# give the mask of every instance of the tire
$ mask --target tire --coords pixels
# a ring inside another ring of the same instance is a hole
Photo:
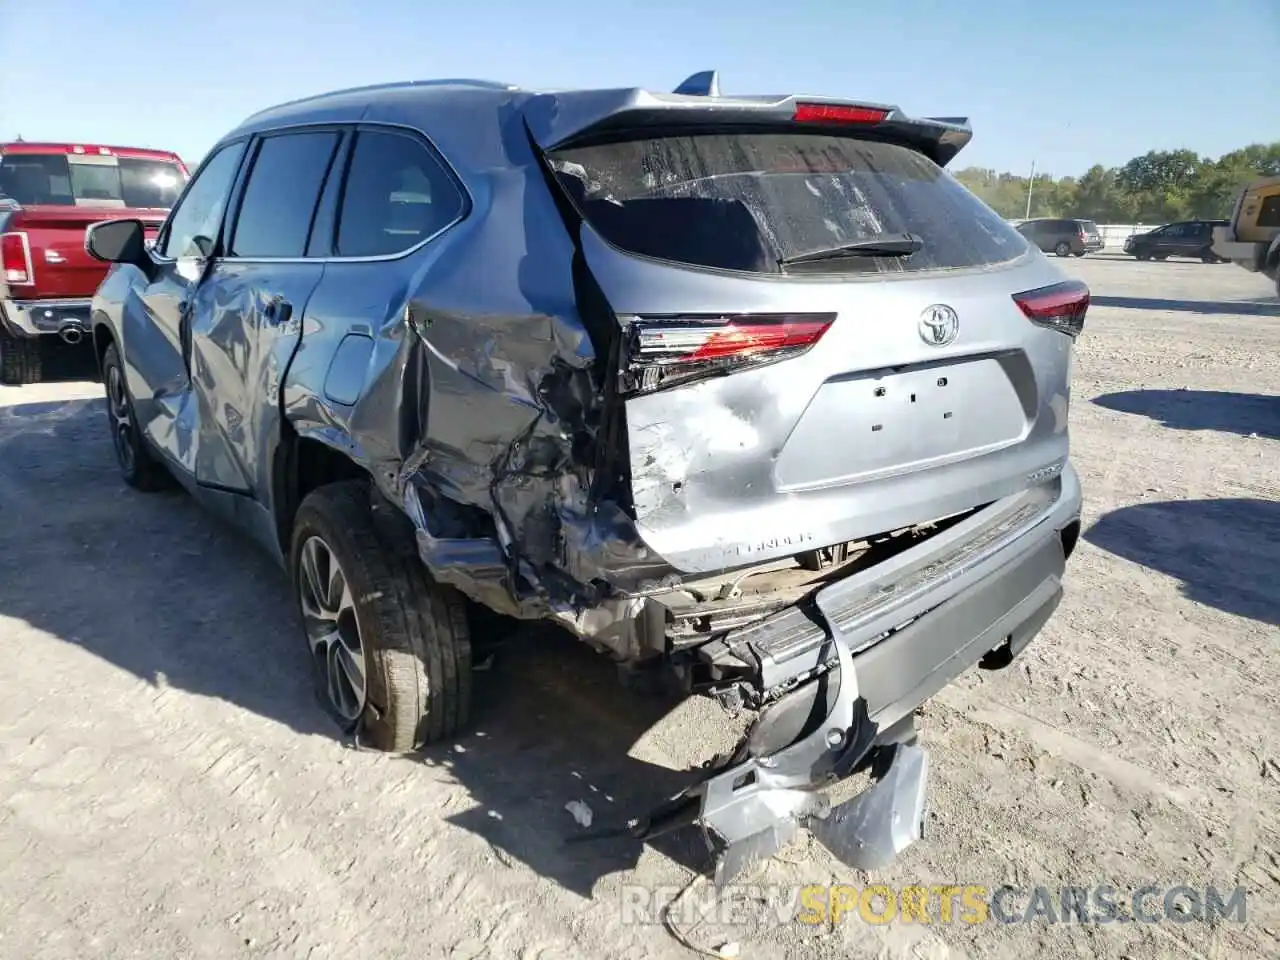
[[[1154,258],[1158,261],[1162,261],[1168,260],[1169,254],[1165,253],[1159,254],[1153,254]]]
[[[1138,261],[1145,262],[1150,261],[1152,255],[1147,251],[1143,250],[1135,253],[1134,255]]]
[[[133,399],[130,395],[117,347],[112,342],[105,352],[102,365],[102,380],[106,397],[106,411],[112,444],[122,479],[131,487],[143,492],[154,492],[170,488],[175,484],[165,465],[154,457],[142,436],[134,410]]]
[[[1064,241],[1057,244],[1054,249],[1055,254],[1060,257],[1065,257],[1071,254],[1071,246],[1066,242]]]
[[[1200,251],[1199,256],[1202,262],[1208,264],[1213,264],[1223,262],[1212,250],[1211,247],[1206,247]]]
[[[344,734],[354,734],[361,746],[392,753],[406,753],[453,736],[469,723],[471,703],[471,647],[466,601],[455,589],[432,582],[413,550],[388,541],[376,524],[366,482],[346,481],[319,487],[306,496],[297,510],[291,541],[290,570],[295,603],[311,652],[317,696]],[[334,561],[345,589],[334,589]],[[350,666],[363,670],[359,691]],[[328,585],[328,598],[316,591],[317,582]]]
[[[1084,257],[1086,255],[1086,251],[1080,251],[1072,253],[1074,256],[1080,258]]]
[[[15,336],[0,326],[0,384],[16,386],[38,383],[42,377],[42,362],[41,345],[38,339]]]

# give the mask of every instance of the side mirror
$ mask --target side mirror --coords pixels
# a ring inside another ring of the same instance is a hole
[[[136,219],[120,219],[95,223],[89,227],[85,241],[85,249],[94,258],[104,262],[132,264],[149,273],[151,262],[147,249],[144,227],[141,221]]]

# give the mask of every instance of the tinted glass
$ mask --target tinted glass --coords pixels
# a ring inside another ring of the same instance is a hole
[[[1086,234],[1098,236],[1098,229],[1095,222],[1087,220],[1082,220],[1078,222]]]
[[[437,157],[420,141],[408,135],[378,131],[361,131],[357,136],[347,176],[338,223],[336,251],[339,256],[385,256],[401,253],[453,223],[463,211],[464,197]]]
[[[1265,198],[1262,202],[1257,221],[1258,227],[1275,227],[1280,226],[1280,193]]]
[[[243,143],[229,144],[217,152],[196,175],[187,192],[171,215],[161,246],[162,255],[172,258],[205,256],[212,250],[244,147]]]
[[[660,137],[557,151],[551,158],[558,177],[587,221],[609,241],[632,253],[701,266],[765,273],[779,273],[778,259],[837,247],[882,234],[911,232],[923,239],[923,249],[909,257],[856,257],[824,262],[820,269],[836,272],[895,272],[978,266],[1008,261],[1028,251],[1026,239],[930,159],[906,147],[823,134],[787,133],[716,133]]]
[[[24,205],[101,206],[136,208],[167,208],[172,206],[185,183],[185,177],[180,166],[171,162],[85,155],[45,154],[11,154],[0,158],[0,196],[6,196]]]
[[[252,167],[237,217],[234,236],[228,252],[232,257],[303,257],[318,198],[339,136],[333,130],[276,135],[264,139]]]

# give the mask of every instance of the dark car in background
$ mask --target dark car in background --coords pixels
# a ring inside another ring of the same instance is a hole
[[[1194,219],[1166,224],[1146,233],[1132,235],[1125,240],[1124,251],[1142,262],[1152,259],[1164,260],[1171,256],[1195,258],[1207,263],[1220,263],[1226,261],[1212,250],[1214,228],[1228,226],[1229,220]]]
[[[1022,221],[1016,225],[1016,229],[1043,252],[1052,252],[1061,257],[1072,255],[1081,257],[1088,253],[1100,251],[1104,248],[1105,243],[1095,223],[1090,220],[1067,218],[1039,218]]]

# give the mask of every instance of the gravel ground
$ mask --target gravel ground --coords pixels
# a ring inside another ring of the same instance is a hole
[[[672,788],[690,745],[727,730],[716,708],[695,700],[662,718],[665,706],[620,690],[608,664],[551,634],[500,651],[479,679],[480,707],[472,733],[417,762],[355,752],[337,741],[314,702],[282,575],[180,494],[139,496],[117,481],[96,384],[73,382],[0,389],[0,637],[8,654],[0,678],[0,957],[231,957],[672,958],[691,955],[667,929],[622,922],[622,885],[685,885],[703,860],[700,837],[683,835],[643,849],[619,842],[564,844],[578,828],[565,803],[585,801],[599,823],[620,822]],[[778,923],[759,911],[711,919],[681,933],[703,948],[737,940],[742,957],[1262,957],[1280,951],[1280,436],[1280,309],[1266,281],[1227,264],[1148,263],[1104,256],[1065,262],[1096,294],[1074,372],[1073,453],[1085,487],[1085,535],[1069,569],[1066,600],[1019,664],[998,674],[968,674],[931,704],[921,730],[934,762],[929,836],[872,881],[890,884],[1114,885],[1123,894],[1147,883],[1247,889],[1246,923],[972,924]],[[801,840],[751,880],[755,884],[868,883]]]

